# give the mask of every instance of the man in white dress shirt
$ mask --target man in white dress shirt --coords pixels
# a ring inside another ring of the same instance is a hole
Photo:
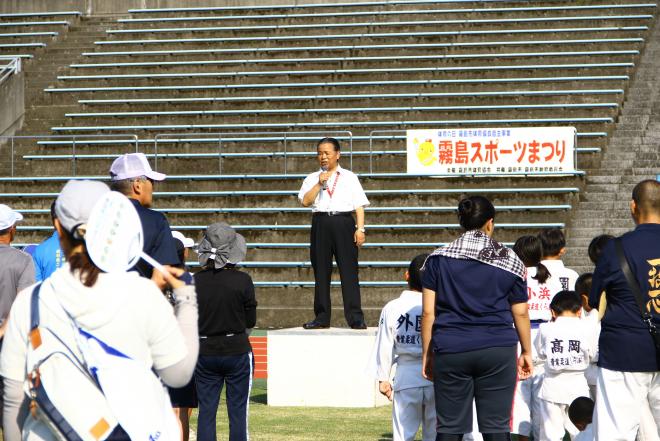
[[[310,241],[310,255],[315,278],[315,288],[314,305],[315,318],[302,326],[306,329],[320,329],[329,327],[331,316],[330,287],[332,268],[332,259],[334,254],[340,274],[345,317],[350,327],[354,329],[366,329],[366,325],[361,307],[360,291],[358,277],[358,249],[365,241],[364,208],[369,202],[356,175],[350,171],[339,167],[340,143],[335,138],[323,138],[317,145],[317,157],[321,169],[306,177],[300,190],[298,197],[304,207],[312,207],[313,214]]]

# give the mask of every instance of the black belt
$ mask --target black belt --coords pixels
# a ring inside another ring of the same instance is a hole
[[[352,216],[352,212],[332,211],[328,212],[315,212],[314,211],[313,216],[325,217],[323,216]]]
[[[205,335],[200,335],[199,338],[201,339],[205,339],[211,337],[231,337],[237,335],[245,334],[245,331],[240,331],[238,332],[228,332],[220,333]]]

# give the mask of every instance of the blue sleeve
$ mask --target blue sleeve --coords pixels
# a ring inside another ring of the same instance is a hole
[[[422,287],[433,291],[437,291],[438,263],[438,257],[432,256],[427,259],[424,266],[424,270],[422,273]]]
[[[179,257],[176,251],[176,248],[169,224],[163,215],[160,219],[160,224],[157,235],[155,239],[154,254],[152,257],[160,263],[166,265],[175,265],[179,264]]]
[[[589,296],[589,305],[593,308],[598,308],[601,294],[606,288],[612,273],[612,260],[614,255],[614,240],[610,240],[604,248],[601,256],[596,265],[593,276],[591,290]]]
[[[509,303],[511,304],[527,302],[529,298],[527,287],[527,282],[519,277],[514,275],[515,280],[513,285],[509,294]]]
[[[43,281],[43,275],[41,266],[40,261],[41,259],[37,251],[35,253],[32,257],[33,262],[35,271],[35,282],[39,282]]]

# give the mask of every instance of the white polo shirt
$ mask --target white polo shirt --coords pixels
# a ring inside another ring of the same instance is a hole
[[[321,190],[312,204],[312,212],[351,212],[360,207],[368,206],[369,202],[356,175],[350,171],[342,168],[338,165],[335,171],[328,180],[326,190]],[[323,171],[320,169],[316,172],[312,173],[306,177],[298,194],[298,199],[302,202],[305,194],[310,190],[318,183],[320,174]]]

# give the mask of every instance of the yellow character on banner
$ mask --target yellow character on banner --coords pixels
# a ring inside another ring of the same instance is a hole
[[[660,257],[659,259],[647,260],[647,262],[651,267],[648,273],[649,277],[648,281],[650,286],[648,293],[648,295],[651,299],[647,302],[647,308],[650,313],[653,309],[656,313],[660,313]]]
[[[423,143],[419,144],[419,141],[415,138],[414,143],[419,146],[417,148],[417,156],[420,163],[425,166],[433,165],[435,158],[435,149],[431,139],[426,139]]]

